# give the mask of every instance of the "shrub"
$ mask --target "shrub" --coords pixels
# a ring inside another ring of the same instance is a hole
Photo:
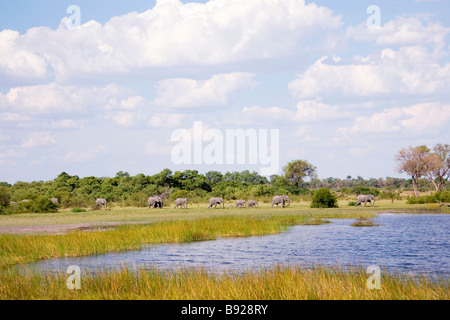
[[[332,194],[328,188],[322,188],[315,191],[313,197],[312,196],[311,208],[337,208],[338,206],[337,201],[337,197],[333,194]]]
[[[374,222],[370,219],[363,217],[356,220],[356,221],[351,224],[351,226],[360,227],[365,227],[378,226],[380,225]]]
[[[348,204],[348,206],[354,206],[358,203],[355,201],[349,201]]]
[[[0,214],[5,212],[5,209],[9,206],[11,197],[9,189],[3,186],[0,186]]]
[[[86,212],[86,209],[78,208],[73,208],[72,207],[71,212],[75,213]]]
[[[450,202],[450,192],[446,191],[447,192],[439,192],[439,191],[435,193],[427,196],[413,197],[408,197],[407,202],[407,204],[420,204],[433,203],[437,203],[438,201],[445,202]]]
[[[32,211],[36,213],[48,213],[57,212],[58,210],[58,205],[52,202],[49,198],[45,196],[41,196],[36,199],[37,200],[32,201]]]

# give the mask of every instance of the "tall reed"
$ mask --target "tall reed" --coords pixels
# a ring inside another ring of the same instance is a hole
[[[450,297],[448,280],[433,281],[426,277],[416,278],[399,274],[383,274],[381,281],[381,289],[368,290],[366,283],[368,276],[364,269],[345,270],[319,267],[303,268],[296,266],[278,266],[273,268],[254,271],[248,271],[238,275],[229,273],[219,274],[211,274],[201,269],[183,269],[168,271],[140,269],[136,271],[126,269],[100,272],[95,275],[82,275],[80,290],[69,290],[66,286],[67,275],[63,274],[50,275],[31,273],[23,276],[12,270],[0,274],[0,299],[27,300],[41,299],[52,300],[92,299],[97,300],[113,299],[188,300],[335,300],[362,300],[366,299],[411,300],[431,299],[448,300]]]

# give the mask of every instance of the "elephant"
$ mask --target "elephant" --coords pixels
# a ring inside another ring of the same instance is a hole
[[[180,207],[183,208],[183,205],[186,210],[187,208],[187,202],[188,202],[186,198],[177,198],[175,201],[175,205],[174,209],[178,208],[178,206],[182,206]]]
[[[246,207],[246,200],[237,200],[236,203],[236,208],[240,206],[241,207]]]
[[[209,200],[209,208],[212,208],[213,204],[216,209],[218,203],[219,204],[219,208],[221,203],[222,204],[222,208],[224,208],[224,202],[223,198],[220,197],[216,198],[214,197]]]
[[[247,206],[248,208],[256,206],[257,208],[258,206],[258,201],[254,200],[249,200],[247,204]]]
[[[98,198],[95,203],[96,203],[97,208],[99,206],[103,206],[105,209],[106,211],[107,207],[107,201],[106,199]]]
[[[274,204],[278,205],[277,206],[277,208],[279,204],[282,203],[282,206],[283,208],[286,207],[285,202],[289,202],[288,203],[287,207],[288,206],[290,205],[290,200],[288,196],[284,195],[280,196],[274,196],[273,198],[272,205],[272,209]]]
[[[366,205],[368,201],[371,204],[372,208],[375,203],[375,199],[373,195],[359,195],[357,198],[357,204],[355,206],[361,205],[364,201],[364,208]]]
[[[153,196],[148,199],[148,208],[150,209],[151,207],[156,208],[163,208],[163,199],[159,196]]]
[[[54,204],[59,204],[59,199],[57,198],[51,198],[50,201]]]

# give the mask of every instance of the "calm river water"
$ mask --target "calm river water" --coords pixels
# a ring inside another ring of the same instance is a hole
[[[160,268],[167,269],[183,267],[201,267],[213,272],[221,272],[225,271],[238,272],[251,269],[268,268],[278,264],[309,266],[315,265],[330,266],[344,265],[363,266],[376,265],[390,272],[402,271],[417,274],[439,275],[447,278],[450,273],[450,215],[424,214],[381,214],[373,221],[382,225],[375,227],[353,227],[349,225],[356,219],[335,219],[329,224],[317,226],[294,226],[286,233],[256,237],[242,238],[224,238],[216,240],[182,244],[147,246],[140,251],[135,251],[76,258],[47,260],[29,265],[41,271],[54,271],[65,272],[68,265],[78,265],[83,272],[91,272],[96,270],[115,269],[125,266],[132,268]]]

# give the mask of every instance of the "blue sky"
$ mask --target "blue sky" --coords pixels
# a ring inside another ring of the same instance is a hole
[[[215,130],[225,135],[227,129],[241,129],[257,132],[261,129],[279,130],[278,174],[287,162],[296,159],[304,159],[317,166],[319,178],[353,176],[374,177],[401,176],[396,170],[395,154],[402,147],[425,144],[431,147],[438,143],[449,143],[450,101],[450,62],[449,58],[450,6],[447,1],[308,1],[296,0],[124,1],[39,1],[2,0],[0,4],[0,181],[14,182],[53,179],[62,171],[81,176],[114,176],[117,171],[153,174],[165,168],[176,170],[222,171],[261,170],[262,163],[176,164],[172,152],[177,143],[170,138],[179,128],[193,131],[195,121],[202,121],[204,130]],[[380,10],[380,27],[369,29],[367,7],[377,5]],[[80,7],[81,25],[72,29],[67,9],[71,4]],[[253,150],[247,145],[246,155]]]

